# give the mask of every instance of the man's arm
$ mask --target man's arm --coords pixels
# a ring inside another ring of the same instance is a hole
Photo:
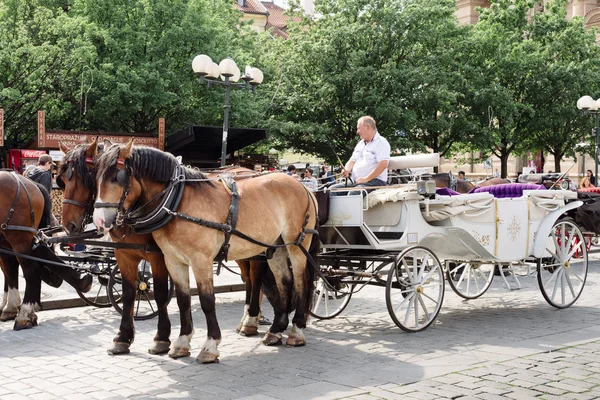
[[[355,166],[355,161],[351,160],[349,160],[344,167],[344,168],[342,171],[342,175],[346,178],[348,178],[349,175],[352,171],[354,164]]]
[[[377,165],[366,177],[361,177],[356,179],[356,184],[360,184],[368,182],[374,179],[382,173],[388,166],[389,160],[381,160]]]

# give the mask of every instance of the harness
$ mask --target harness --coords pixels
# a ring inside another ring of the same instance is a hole
[[[68,204],[76,206],[85,209],[85,216],[82,222],[82,230],[92,219],[91,217],[94,206],[95,194],[96,189],[95,185],[91,188],[92,194],[87,204],[75,200],[67,199],[63,199],[62,202],[64,204]],[[74,159],[66,160],[67,166],[66,177],[68,181],[72,178],[73,174],[73,166],[78,161]],[[86,157],[86,164],[88,167],[88,173],[91,175],[95,174],[95,162],[94,158],[90,157]],[[60,176],[56,178],[57,185],[64,190],[65,184]]]
[[[11,171],[10,175],[17,181],[17,191],[14,199],[10,208],[6,219],[0,226],[0,231],[13,230],[20,231],[24,231],[28,232],[37,233],[37,229],[35,229],[35,213],[33,208],[30,194],[23,182],[19,179],[14,171]],[[10,221],[15,211],[15,208],[21,192],[21,186],[25,192],[30,207],[31,227],[15,225],[9,225]]]
[[[141,225],[145,234],[160,229],[174,217],[199,225],[224,232],[224,240],[214,261],[218,263],[217,275],[226,260],[230,246],[230,238],[234,235],[259,246],[267,248],[267,258],[272,257],[272,253],[278,248],[295,245],[300,248],[313,266],[319,271],[318,266],[306,250],[301,244],[304,240],[307,233],[315,235],[319,234],[317,229],[306,228],[310,217],[310,202],[316,207],[309,191],[303,186],[307,195],[307,203],[304,220],[301,231],[294,242],[279,244],[267,244],[251,237],[236,229],[239,210],[239,201],[241,196],[235,180],[230,176],[221,179],[231,198],[228,214],[225,224],[194,217],[177,211],[182,196],[186,181],[183,167],[180,163],[176,166],[173,176],[167,187],[141,206],[134,204],[129,211],[124,209],[124,202],[130,191],[130,179],[133,174],[132,169],[126,161],[119,159],[116,164],[126,166],[117,173],[117,180],[124,188],[119,203],[94,203],[95,208],[117,208],[117,217],[115,222],[118,227],[124,223],[133,227],[138,234]],[[155,200],[159,201],[149,215],[141,216],[141,210]]]

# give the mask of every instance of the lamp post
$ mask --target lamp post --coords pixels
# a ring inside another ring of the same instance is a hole
[[[228,130],[229,128],[230,92],[232,88],[240,88],[250,90],[255,93],[256,87],[263,82],[263,74],[261,70],[257,68],[246,67],[244,76],[241,77],[244,83],[237,83],[240,77],[240,71],[235,62],[230,58],[223,59],[217,66],[208,55],[197,55],[192,62],[192,69],[200,78],[200,83],[206,83],[209,88],[213,85],[224,85],[226,90],[224,113],[221,159],[221,167],[225,166],[226,156]],[[222,81],[217,80],[220,76]]]
[[[600,99],[595,100],[590,96],[583,96],[577,101],[577,105],[578,109],[582,110],[584,115],[594,115],[595,119],[595,126],[593,132],[595,138],[594,153],[595,169],[595,173],[596,185],[598,185],[598,137],[600,129],[600,110],[599,112],[600,104]]]

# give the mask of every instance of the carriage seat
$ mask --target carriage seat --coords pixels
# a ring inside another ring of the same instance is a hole
[[[414,186],[404,185],[404,186],[384,188],[375,190],[367,194],[364,198],[364,208],[370,209],[378,205],[390,202],[396,202],[406,200],[419,200],[424,198],[416,192]]]
[[[450,196],[440,195],[436,195],[435,200],[429,201],[427,200],[421,204],[421,211],[424,219],[429,222],[434,221],[439,221],[456,215],[463,214],[475,216],[484,213],[488,210],[492,209],[494,201],[494,196],[486,192],[474,194],[462,194]]]
[[[497,198],[515,198],[523,196],[523,191],[528,190],[544,190],[546,189],[544,185],[534,184],[511,183],[507,184],[495,185],[489,186],[476,188],[470,191],[470,193],[481,193],[486,192],[491,194]]]

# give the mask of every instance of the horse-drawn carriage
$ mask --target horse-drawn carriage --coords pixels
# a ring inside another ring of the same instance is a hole
[[[354,292],[367,284],[384,286],[387,308],[392,319],[403,330],[413,332],[423,330],[433,323],[442,306],[446,281],[457,294],[466,299],[478,298],[488,289],[494,276],[495,267],[509,266],[517,262],[536,265],[539,287],[546,301],[556,308],[566,308],[573,304],[582,292],[587,277],[588,261],[583,235],[577,225],[569,219],[561,219],[564,213],[582,205],[575,192],[563,190],[525,190],[515,195],[513,185],[511,197],[500,197],[492,190],[474,194],[440,195],[420,184],[410,183],[377,190],[363,195],[331,196],[328,222],[319,228],[323,250],[320,255],[321,275],[316,284],[312,314],[319,318],[331,318],[342,312]],[[405,168],[400,156],[389,163],[395,168]],[[433,167],[437,161],[428,157],[430,161]]]

